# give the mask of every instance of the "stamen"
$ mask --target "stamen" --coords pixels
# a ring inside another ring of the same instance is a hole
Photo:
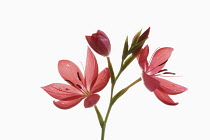
[[[159,66],[163,65],[169,60],[166,60],[166,61],[158,65]]]
[[[165,72],[162,74],[170,74],[175,75],[175,73],[169,72]]]
[[[74,83],[69,80],[64,80],[66,81],[73,86],[75,86]]]
[[[163,69],[158,72],[159,73],[165,71],[167,71],[167,69]]]
[[[77,76],[80,81],[81,81],[81,79],[79,73],[80,72],[77,72]]]
[[[75,85],[81,89],[83,88],[78,84]]]

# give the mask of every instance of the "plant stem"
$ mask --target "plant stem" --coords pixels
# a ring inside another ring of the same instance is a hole
[[[116,77],[115,77],[111,62],[109,57],[107,57],[108,65],[110,70],[112,83],[111,86],[111,93],[110,100],[107,112],[106,113],[105,119],[104,120],[101,114],[96,105],[94,106],[95,108],[101,128],[101,140],[104,140],[105,136],[106,124],[108,120],[112,107],[114,103],[113,102],[113,97],[114,99],[113,95],[115,84],[117,80],[121,74],[124,70],[122,66],[123,66],[123,61],[122,61],[120,70],[119,71]],[[130,84],[125,88],[123,88],[127,90],[126,91],[131,87],[140,81],[141,81],[141,78],[139,78]],[[116,100],[114,102],[118,99],[120,98],[115,98]],[[122,95],[123,94],[119,95],[122,96]]]
[[[103,126],[100,128],[102,128],[101,139],[102,140],[104,140],[106,125],[107,121],[109,117],[111,110],[113,106],[112,100],[113,98],[110,100],[110,102],[106,115],[105,120],[103,122]],[[141,77],[139,78],[126,87],[126,89],[128,89],[134,85],[142,80]],[[113,92],[114,86],[113,84],[111,91]]]
[[[104,122],[105,126],[106,125],[109,115],[113,105],[112,100],[114,98],[112,98],[109,105],[106,116]],[[141,77],[139,78],[126,87],[125,89],[128,89],[134,85],[142,80]],[[114,87],[113,86],[113,88],[114,88]],[[112,91],[113,91],[113,90],[112,89]]]
[[[101,140],[104,140],[105,136],[105,132],[106,126],[105,124],[102,128],[101,136]]]

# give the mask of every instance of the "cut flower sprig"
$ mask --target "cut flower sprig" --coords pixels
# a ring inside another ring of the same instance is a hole
[[[144,48],[143,46],[149,35],[150,27],[142,33],[142,30],[136,33],[132,40],[131,44],[129,45],[127,36],[125,40],[121,58],[119,70],[115,73],[109,54],[111,53],[111,45],[110,41],[108,37],[103,31],[99,30],[95,33],[90,36],[85,36],[90,48],[87,49],[86,64],[85,68],[84,73],[80,70],[78,66],[73,62],[68,60],[60,60],[58,63],[58,70],[61,76],[67,84],[59,83],[55,83],[42,87],[48,94],[58,100],[53,102],[55,106],[61,109],[69,109],[75,106],[84,100],[84,107],[89,108],[94,107],[98,118],[99,123],[101,127],[101,140],[105,140],[105,135],[106,125],[111,111],[113,106],[117,101],[121,97],[133,86],[142,80],[147,89],[151,92],[153,92],[158,99],[163,103],[167,105],[177,105],[178,103],[173,101],[169,96],[179,94],[187,90],[187,88],[172,82],[164,79],[160,77],[166,74],[174,75],[174,73],[168,72],[167,69],[163,69],[166,63],[170,57],[173,50],[173,48],[169,47],[164,47],[157,50],[154,54],[151,62],[148,62],[149,47],[147,44]],[[129,84],[125,87],[118,91],[114,94],[115,86],[119,78],[123,72],[135,59],[137,60],[142,72],[142,74],[138,76],[136,80]],[[101,96],[98,93],[104,89],[108,83],[110,78],[111,80],[110,98],[107,110],[105,116],[102,115],[99,109],[96,104],[97,104]],[[107,59],[108,68],[104,68],[100,73],[98,70],[98,63],[96,58],[92,50],[99,54]]]

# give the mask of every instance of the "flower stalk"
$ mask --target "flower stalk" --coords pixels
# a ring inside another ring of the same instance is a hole
[[[111,86],[111,92],[109,105],[106,113],[105,119],[104,120],[99,110],[96,105],[94,107],[100,124],[101,128],[101,140],[104,140],[105,136],[106,125],[112,108],[115,102],[130,88],[142,80],[141,77],[136,80],[130,84],[126,87],[121,90],[113,97],[114,88],[117,80],[121,74],[124,70],[123,68],[122,70],[122,66],[118,73],[116,78],[114,75],[115,75],[113,69],[112,64],[109,57],[107,57],[108,66],[110,71],[111,81],[112,85]]]

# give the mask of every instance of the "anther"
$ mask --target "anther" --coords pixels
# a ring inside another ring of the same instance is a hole
[[[175,75],[175,73],[169,72],[165,72],[162,74],[170,74]]]
[[[167,69],[163,69],[158,72],[159,73],[165,71],[167,71]]]
[[[169,60],[166,60],[166,61],[158,65],[159,66],[163,65]]]
[[[77,72],[77,76],[80,81],[81,81],[81,79],[79,73],[80,72]]]
[[[78,84],[75,85],[81,89],[83,88]]]
[[[75,86],[74,83],[69,80],[64,80],[66,81],[73,86]]]

